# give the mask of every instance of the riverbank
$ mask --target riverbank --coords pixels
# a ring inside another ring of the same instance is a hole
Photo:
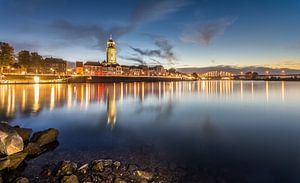
[[[38,83],[43,84],[64,83],[103,83],[124,82],[157,82],[162,81],[160,82],[167,81],[191,81],[191,79],[174,77],[154,76],[69,76],[47,75],[37,75],[39,76],[33,75],[5,75],[5,79],[2,80],[1,84],[34,84]]]

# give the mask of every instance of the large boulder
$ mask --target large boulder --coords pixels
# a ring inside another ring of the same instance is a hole
[[[77,177],[78,176],[71,174],[73,175],[68,176],[64,176],[61,180],[61,183],[79,183],[79,181]]]
[[[17,153],[23,150],[24,146],[23,140],[21,136],[11,127],[7,124],[3,123],[0,123],[0,152],[7,155],[11,155],[15,153]]]
[[[17,133],[21,136],[24,142],[28,142],[30,138],[32,131],[32,129],[26,128],[20,128],[16,127],[13,129],[15,129]]]
[[[29,179],[25,177],[20,177],[16,179],[15,182],[16,183],[30,183]]]
[[[27,153],[20,152],[9,156],[8,156],[1,158],[0,159],[0,171],[6,169],[16,169],[25,159],[27,155]]]
[[[58,136],[59,132],[58,130],[53,128],[49,128],[49,129],[42,131],[34,133],[31,139],[31,143],[32,142],[39,144],[40,146],[44,146],[45,145],[56,141]]]
[[[31,142],[29,143],[28,143],[24,149],[25,154],[26,153],[30,156],[37,156],[41,154],[42,152],[42,150],[39,144]]]
[[[59,167],[56,175],[59,176],[70,175],[76,172],[77,166],[77,164],[73,162],[69,161],[62,161]]]

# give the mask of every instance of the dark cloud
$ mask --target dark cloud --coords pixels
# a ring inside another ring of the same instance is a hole
[[[141,56],[145,57],[149,57],[149,59],[154,59],[150,57],[160,58],[158,59],[164,59],[168,61],[168,64],[174,64],[174,61],[178,60],[173,51],[173,47],[170,42],[166,39],[161,37],[155,37],[154,42],[154,43],[157,48],[158,49],[143,49],[137,48],[130,46],[130,47],[133,51],[137,53]]]
[[[68,41],[79,41],[84,40],[89,43],[92,39],[96,43],[95,47],[105,49],[105,42],[109,34],[113,34],[114,38],[117,39],[122,36],[134,30],[142,24],[150,21],[154,21],[165,18],[168,15],[177,11],[181,8],[187,4],[185,0],[164,0],[160,1],[156,1],[146,2],[141,2],[135,7],[130,16],[128,23],[122,26],[116,25],[108,29],[106,29],[99,25],[86,24],[82,25],[78,25],[73,23],[69,21],[63,20],[57,21],[50,25],[50,28],[54,29],[55,33],[59,35]]]
[[[129,56],[120,56],[120,58],[127,60],[132,61],[140,65],[145,65],[146,63],[146,61],[145,63],[143,59],[139,57]]]
[[[201,44],[206,45],[210,44],[212,40],[216,38],[218,36],[224,34],[225,31],[227,27],[233,24],[237,19],[237,17],[233,17],[227,18],[229,17],[225,18],[222,18],[217,20],[211,21],[206,22],[193,25],[189,30],[184,32],[181,36],[180,38],[183,42]]]

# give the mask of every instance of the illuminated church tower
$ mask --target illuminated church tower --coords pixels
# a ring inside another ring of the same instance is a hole
[[[110,35],[110,37],[108,41],[107,42],[106,55],[107,53],[107,64],[116,64],[116,50],[115,43],[112,38],[112,35]]]

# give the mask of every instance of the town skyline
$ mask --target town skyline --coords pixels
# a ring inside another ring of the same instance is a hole
[[[117,3],[90,1],[83,5],[78,1],[36,1],[32,0],[24,2],[18,0],[12,1],[0,0],[0,23],[4,24],[0,31],[2,36],[1,41],[10,43],[17,51],[26,50],[38,52],[45,57],[57,57],[73,62],[80,60],[101,61],[105,55],[105,42],[108,36],[113,33],[118,45],[118,52],[117,59],[120,64],[131,65],[142,63],[150,64],[159,63],[169,68],[218,66],[222,65],[238,67],[252,66],[276,68],[300,69],[299,39],[298,34],[300,27],[296,22],[300,17],[299,9],[300,3],[294,0],[282,2],[275,2],[267,1],[263,3],[256,1],[231,1],[227,3],[219,1],[206,1],[180,0],[172,1],[168,0],[149,2],[142,2],[134,1],[127,3],[115,2]]]

